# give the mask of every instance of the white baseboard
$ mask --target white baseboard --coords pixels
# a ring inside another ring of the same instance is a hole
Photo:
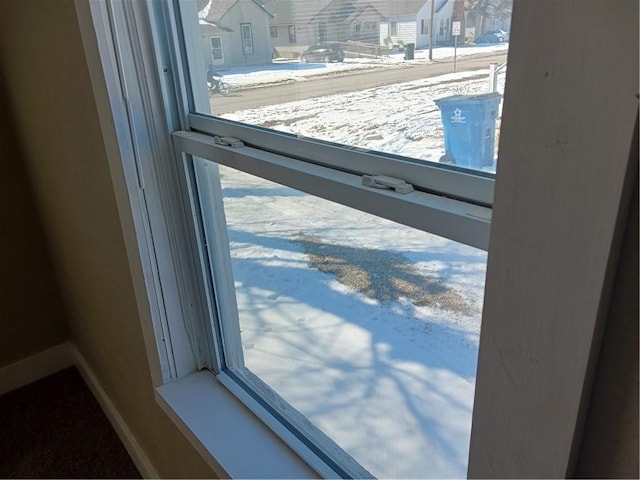
[[[101,385],[97,377],[83,356],[72,342],[66,342],[22,360],[0,368],[0,395],[1,395],[46,377],[66,368],[75,366],[98,402],[143,478],[159,478],[158,473],[124,420]]]
[[[133,461],[143,478],[160,478],[156,470],[135,437],[100,383],[97,377],[85,359],[73,343],[70,346],[75,365],[104,412]]]
[[[68,367],[74,366],[75,360],[71,349],[74,345],[70,342],[66,342],[16,362],[0,368],[0,396],[21,387],[29,384],[53,374]]]

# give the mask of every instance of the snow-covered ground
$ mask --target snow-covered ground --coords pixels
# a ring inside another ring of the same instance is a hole
[[[271,65],[238,67],[219,70],[224,76],[224,80],[229,83],[235,88],[244,88],[272,83],[279,83],[287,81],[302,81],[315,76],[347,73],[354,70],[390,68],[401,68],[409,64],[413,65],[452,60],[454,55],[454,47],[438,47],[433,49],[433,61],[428,60],[428,50],[416,50],[414,54],[414,60],[404,61],[404,53],[392,53],[388,57],[366,58],[345,58],[344,62],[328,63],[303,63],[298,60],[275,60]],[[508,51],[508,44],[486,44],[484,45],[465,45],[457,48],[457,56],[484,55]]]
[[[224,118],[267,127],[301,136],[308,137],[425,160],[437,162],[444,153],[444,139],[441,114],[434,100],[451,95],[474,95],[488,92],[488,81],[489,69],[478,71],[457,73],[343,94],[330,95],[309,100],[298,101],[246,110],[223,115]],[[502,93],[505,79],[503,73],[499,78],[498,90]],[[498,119],[497,126],[498,135],[500,123]]]
[[[378,478],[460,478],[466,475],[486,261],[486,253],[226,168],[220,168],[246,365]],[[460,73],[378,88],[226,114],[226,118],[261,125],[302,135],[434,161],[444,153],[440,113],[432,100],[451,94],[473,94],[487,92],[486,72]],[[498,90],[502,91],[505,76],[501,74]]]

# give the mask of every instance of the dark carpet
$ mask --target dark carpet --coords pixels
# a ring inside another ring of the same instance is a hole
[[[0,397],[0,478],[142,478],[99,405],[75,368],[69,368]]]

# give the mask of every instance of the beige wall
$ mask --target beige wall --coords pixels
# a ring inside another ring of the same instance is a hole
[[[17,140],[3,86],[3,78],[0,73],[0,196],[0,367],[7,365],[47,349],[69,339],[61,295],[53,269],[50,256],[34,201],[24,162],[24,156]]]
[[[0,68],[6,75],[6,89],[26,167],[35,192],[35,202],[40,210],[65,299],[71,336],[162,477],[210,477],[214,474],[158,407],[154,399],[137,306],[110,175],[79,31],[74,4],[71,0],[2,0],[0,4]],[[1,331],[11,330],[10,324]],[[31,345],[25,352],[32,353]]]

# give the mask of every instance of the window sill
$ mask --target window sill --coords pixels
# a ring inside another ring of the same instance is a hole
[[[209,371],[201,371],[164,385],[156,389],[155,396],[160,406],[220,477],[239,478],[319,478],[316,473],[257,417],[223,386],[221,382]]]

